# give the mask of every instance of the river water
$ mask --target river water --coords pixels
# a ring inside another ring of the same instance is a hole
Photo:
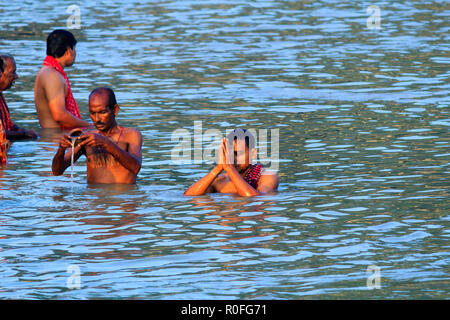
[[[0,170],[0,298],[51,299],[361,299],[444,299],[449,297],[449,125],[449,23],[450,7],[443,1],[379,1],[380,28],[370,19],[369,1],[201,1],[85,1],[12,1],[0,8],[0,51],[15,55],[19,77],[14,87],[4,93],[14,121],[20,126],[39,130],[33,99],[34,79],[45,56],[45,36],[55,28],[67,28],[69,5],[78,5],[81,15],[80,28],[71,30],[78,39],[76,64],[66,70],[84,119],[88,117],[87,94],[97,86],[112,86],[120,106],[118,124],[137,128],[143,135],[143,165],[135,187],[86,185],[85,158],[76,163],[74,178],[70,180],[70,168],[60,177],[51,176],[51,162],[61,133],[41,130],[39,141],[14,142],[9,152],[9,163]],[[202,134],[213,128],[223,133],[236,127],[279,131],[279,154],[269,165],[277,170],[281,181],[278,194],[246,198],[216,193],[194,198],[182,196],[185,189],[211,169],[209,161],[180,163],[173,162],[174,132],[181,129],[191,137],[193,154],[200,146],[194,132],[200,122]]]

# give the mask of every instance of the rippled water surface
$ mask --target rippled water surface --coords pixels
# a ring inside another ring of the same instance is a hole
[[[52,177],[51,162],[60,133],[41,131],[38,142],[17,142],[10,148],[8,165],[0,170],[0,298],[92,299],[97,298],[196,299],[449,298],[449,289],[449,99],[449,5],[444,1],[378,1],[381,12],[381,29],[371,29],[366,26],[368,1],[147,1],[105,1],[95,5],[90,1],[12,1],[0,8],[0,50],[15,55],[19,80],[5,95],[14,120],[20,126],[38,129],[33,99],[34,78],[44,59],[46,35],[55,28],[66,28],[67,6],[77,4],[81,10],[81,30],[72,29],[78,40],[76,65],[67,69],[73,91],[84,117],[88,117],[87,97],[95,86],[112,86],[121,107],[118,120],[121,125],[135,127],[143,133],[143,166],[135,187],[86,185],[85,159],[76,164],[73,182],[68,169],[64,176]],[[173,131],[184,128],[194,135],[194,121],[201,121],[203,131],[216,128],[222,132],[235,127],[279,130],[279,172],[281,183],[277,194],[248,199],[229,195],[212,194],[194,198],[183,196],[183,191],[211,168],[211,163],[174,164],[170,155],[177,142],[171,139]],[[369,270],[379,270],[381,289],[368,290],[375,274]],[[73,276],[80,270],[81,289],[69,289]]]

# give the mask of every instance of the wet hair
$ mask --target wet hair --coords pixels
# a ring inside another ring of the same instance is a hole
[[[47,55],[51,56],[55,58],[58,58],[64,55],[68,48],[73,49],[77,42],[77,41],[71,32],[62,29],[58,29],[53,31],[48,35],[47,40],[47,49],[46,51]]]
[[[255,148],[255,139],[253,135],[249,130],[245,129],[238,128],[236,129],[235,129],[227,135],[227,140],[230,142],[236,140],[241,140],[245,137],[245,143],[247,147],[247,148],[251,149]]]
[[[3,59],[0,59],[0,77],[1,75],[2,74],[4,70],[4,66]]]
[[[95,89],[90,93],[89,98],[89,99],[94,95],[98,95],[96,94],[102,95],[106,94],[108,98],[108,102],[107,107],[111,110],[113,110],[114,107],[117,103],[116,99],[115,94],[111,88],[105,87],[100,87]]]

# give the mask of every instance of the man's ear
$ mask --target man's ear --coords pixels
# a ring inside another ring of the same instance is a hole
[[[65,58],[67,58],[71,56],[71,52],[68,50],[70,50],[70,46],[69,48],[68,46],[63,56]]]
[[[118,104],[115,104],[113,108],[114,113],[115,117],[118,113],[120,108]]]

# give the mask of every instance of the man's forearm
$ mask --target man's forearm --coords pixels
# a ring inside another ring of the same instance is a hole
[[[52,164],[52,171],[53,175],[57,176],[63,174],[65,170],[67,167],[65,163],[65,148],[59,147],[53,159]]]
[[[27,138],[26,131],[22,130],[6,130],[6,138],[10,140],[22,139]]]
[[[73,115],[70,112],[66,111],[61,113],[54,119],[60,124],[60,126],[67,128],[88,127],[92,125],[88,122],[84,120],[78,118]]]
[[[116,144],[112,142],[107,146],[106,150],[123,166],[132,172],[137,175],[139,172],[141,168],[141,161],[136,157],[126,151],[122,149]]]
[[[227,170],[227,172],[231,180],[235,186],[239,195],[242,196],[249,197],[259,195],[259,192],[249,185],[242,177],[239,173],[234,167],[229,167],[231,168]]]
[[[12,130],[6,130],[6,133],[7,139],[13,140],[30,139],[35,139],[38,137],[37,133],[32,130],[28,130],[24,128],[18,127],[15,123]]]
[[[217,176],[219,175],[222,170],[220,167],[216,166],[205,176],[201,179],[195,183],[185,191],[184,195],[188,196],[192,196],[203,195],[210,186],[214,181]]]

